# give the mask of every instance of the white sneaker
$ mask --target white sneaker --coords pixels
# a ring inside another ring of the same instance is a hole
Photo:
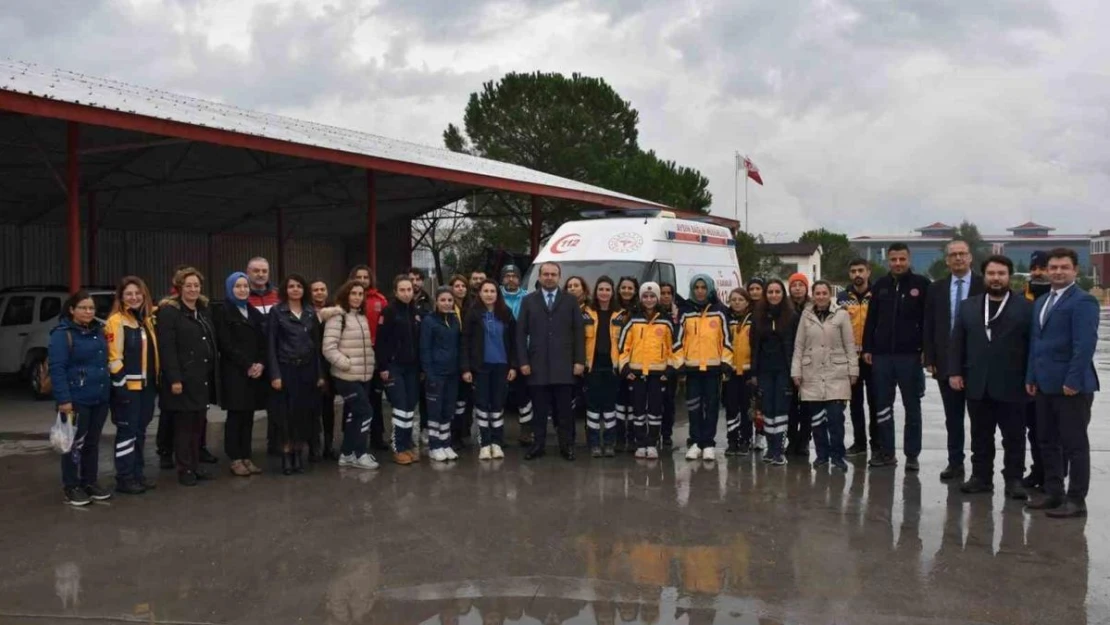
[[[758,450],[765,450],[767,447],[765,436],[763,434],[759,434],[755,436],[755,441],[753,447]]]
[[[504,454],[503,450],[500,445],[495,444],[491,446],[491,455],[493,459],[504,459]]]
[[[491,460],[492,456],[491,446],[484,446],[480,448],[479,457],[480,460]]]
[[[457,460],[459,456],[455,450],[450,447],[448,447],[443,450],[445,456],[447,460]]]
[[[344,467],[353,466],[356,464],[357,460],[354,454],[344,454],[339,457],[338,463],[338,467]]]
[[[715,461],[715,448],[709,447],[702,450],[702,459],[708,461]]]
[[[641,447],[636,449],[635,456],[637,458],[647,458],[647,448]]]
[[[379,465],[371,454],[366,453],[360,456],[353,466],[357,468],[364,469],[374,470],[379,468]]]
[[[659,457],[658,449],[655,447],[648,447],[646,450],[646,457],[649,459],[658,459]]]
[[[433,461],[440,462],[447,462],[447,457],[443,449],[434,449],[430,451],[429,456]]]
[[[686,460],[698,460],[701,456],[701,451],[699,447],[695,444],[689,446],[688,450],[685,456]]]

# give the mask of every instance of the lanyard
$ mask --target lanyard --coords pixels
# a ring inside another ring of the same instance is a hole
[[[1011,293],[1007,291],[993,317],[989,315],[989,296],[984,297],[984,325],[988,341],[990,341],[992,337],[991,325],[1002,313],[1010,297]]]

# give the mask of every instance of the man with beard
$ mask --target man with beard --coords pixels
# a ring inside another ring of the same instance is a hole
[[[425,271],[417,267],[411,267],[406,272],[413,284],[414,292],[413,304],[422,315],[430,314],[433,310],[433,305],[430,297],[424,287],[426,276]]]
[[[469,290],[474,301],[477,301],[477,295],[482,283],[488,278],[485,272],[478,270],[473,270],[469,276]]]
[[[522,447],[530,447],[534,439],[531,431],[532,409],[532,404],[526,378],[519,374],[509,385],[509,394],[507,406],[515,407],[518,413],[519,421],[519,442]],[[501,271],[502,297],[513,315],[514,319],[519,319],[521,305],[528,291],[521,287],[521,275],[519,269],[514,265],[510,264],[504,266]]]
[[[1024,414],[1029,398],[1024,388],[1030,327],[1032,322],[1032,304],[1009,289],[1013,263],[1008,257],[995,255],[988,258],[981,266],[987,292],[967,298],[961,303],[953,326],[945,370],[949,375],[947,382],[953,391],[965,394],[971,421],[972,474],[960,487],[965,494],[993,492],[993,462],[995,455],[995,430],[1001,431],[1004,451],[1003,474],[1006,498],[1022,500],[1028,498],[1022,483],[1025,455]]]
[[[851,457],[868,454],[868,439],[873,452],[878,448],[876,425],[876,406],[874,396],[874,386],[871,380],[871,366],[862,360],[863,332],[871,299],[870,265],[866,259],[856,258],[849,263],[850,286],[839,294],[837,300],[838,306],[846,309],[851,320],[857,353],[855,357],[859,360],[859,375],[851,390],[850,411],[853,430],[853,444],[846,450],[846,456]],[[865,422],[864,401],[867,405],[867,418]]]

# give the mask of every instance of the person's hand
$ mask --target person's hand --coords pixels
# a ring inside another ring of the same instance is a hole
[[[62,413],[68,414],[73,412],[73,403],[63,403],[58,406],[58,411]]]
[[[530,376],[532,372],[531,369],[530,365],[524,365],[520,367],[520,371],[522,375],[526,376]]]
[[[507,375],[507,379],[509,382],[513,382],[516,378],[517,374],[515,369],[509,369]]]
[[[631,373],[630,372],[627,376],[627,380],[632,381],[634,381],[636,378],[635,374]]]
[[[183,391],[183,387],[182,383],[178,382],[171,385],[171,393],[174,395],[181,395]]]
[[[794,384],[796,387],[800,387],[802,383],[802,378],[800,377],[793,377],[792,379]]]
[[[863,359],[865,363],[869,365],[873,365],[872,354],[870,353],[863,353]]]
[[[660,381],[662,382],[666,382],[667,380],[667,376],[665,375],[661,375],[660,377]]]
[[[325,388],[324,387],[327,381],[323,378],[319,378],[317,381],[316,386],[319,389]]]
[[[276,379],[271,382],[271,386],[274,390],[279,391],[283,390],[282,389],[282,380],[280,379]]]
[[[1065,385],[1063,387],[1063,392],[1065,396],[1074,396],[1078,394],[1078,391],[1071,388]]]
[[[575,364],[573,370],[573,376],[581,377],[584,373],[585,368],[583,364]]]
[[[1032,397],[1035,397],[1037,392],[1037,386],[1034,384],[1026,384],[1025,386],[1027,394]]]
[[[962,376],[949,376],[949,385],[953,390],[958,391],[963,391],[965,387],[965,382]]]
[[[858,376],[850,376],[850,384],[851,386],[855,386],[857,384],[858,380]]]
[[[466,372],[462,374],[462,380],[467,383],[473,383],[473,374],[470,372]]]
[[[930,375],[935,375],[936,373],[936,367],[931,365],[929,365],[925,367],[925,369]]]
[[[380,379],[384,382],[388,382],[390,377],[390,374],[388,370],[382,370],[379,374]]]

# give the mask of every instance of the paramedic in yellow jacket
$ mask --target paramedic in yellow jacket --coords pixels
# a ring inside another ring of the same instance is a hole
[[[720,391],[722,376],[731,372],[733,355],[726,314],[717,299],[716,286],[712,278],[705,274],[696,274],[690,282],[690,297],[686,302],[680,318],[675,350],[676,360],[686,375],[687,405],[689,416],[690,430],[686,460],[715,460],[715,437],[720,407]]]
[[[632,385],[623,376],[618,376],[618,386],[616,404],[616,430],[615,453],[631,452],[636,449],[636,436],[632,412]],[[640,283],[638,279],[628,276],[618,278],[615,298],[617,312],[612,316],[611,328],[618,341],[621,331],[638,308]]]
[[[846,310],[849,315],[856,347],[859,374],[851,392],[850,413],[853,430],[853,443],[846,452],[847,457],[866,455],[868,451],[868,440],[871,439],[871,448],[876,450],[878,445],[877,430],[877,408],[871,376],[871,366],[863,360],[860,353],[863,343],[863,333],[872,296],[870,278],[871,274],[869,262],[862,258],[857,258],[849,262],[849,276],[851,284],[838,294],[836,301],[837,306]],[[866,398],[867,408],[867,422],[865,423],[864,402]]]
[[[592,301],[581,305],[585,330],[586,368],[586,394],[587,398],[586,425],[587,442],[591,450],[592,457],[613,457],[617,421],[616,402],[619,383],[615,367],[619,359],[617,347],[619,339],[619,329],[612,322],[618,311],[614,299],[614,283],[609,276],[600,276],[595,286]]]
[[[728,446],[726,450],[726,456],[747,456],[751,450],[753,427],[749,409],[751,401],[750,371],[751,359],[750,339],[752,304],[749,293],[743,288],[735,288],[729,295],[727,316],[728,320],[729,335],[733,346],[732,375],[725,375],[724,398]]]
[[[154,305],[148,288],[139,277],[129,276],[122,279],[117,289],[113,310],[106,322],[106,335],[108,346],[109,371],[112,381],[111,403],[112,419],[117,428],[114,451],[117,484],[116,491],[126,494],[140,494],[155,487],[156,483],[144,475],[143,451],[147,428],[153,417],[158,388],[160,365],[154,323]]]
[[[636,458],[657,459],[659,438],[662,420],[663,385],[676,374],[673,350],[674,338],[673,326],[668,315],[662,313],[658,306],[660,289],[656,282],[646,282],[640,288],[640,307],[621,331],[619,343],[620,356],[618,364],[621,377],[633,383],[633,410],[636,426]]]

